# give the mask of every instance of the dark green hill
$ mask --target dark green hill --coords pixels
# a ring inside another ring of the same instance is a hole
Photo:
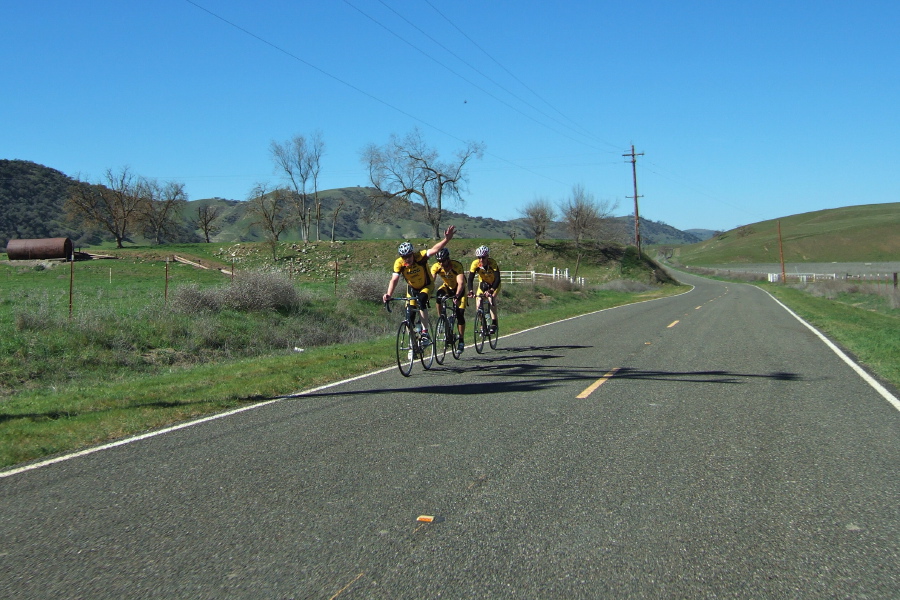
[[[19,160],[0,160],[0,248],[5,248],[7,240],[16,238],[71,237],[78,248],[100,244],[104,238],[97,232],[74,229],[65,219],[64,204],[73,179],[59,171],[31,162]],[[376,211],[372,205],[373,188],[349,187],[322,191],[319,195],[322,204],[318,232],[313,228],[310,239],[327,241],[332,238],[332,226],[335,239],[348,240],[431,238],[433,234],[420,205],[398,200]],[[253,218],[247,215],[247,202],[218,198],[189,201],[181,214],[186,225],[169,241],[185,243],[198,242],[203,239],[190,223],[197,218],[197,207],[211,204],[221,208],[219,230],[211,239],[218,243],[263,241],[263,232],[252,225]],[[527,239],[528,232],[521,219],[505,221],[490,218],[469,216],[463,212],[445,210],[442,223],[457,225],[459,238],[505,239],[514,231],[519,240]],[[641,228],[643,244],[689,244],[699,240],[690,235],[664,224],[641,218]],[[613,218],[601,237],[606,241],[629,243],[633,240],[633,216]],[[556,221],[549,229],[546,239],[565,239],[569,237],[562,224]],[[281,237],[281,241],[297,241],[301,239],[300,230],[287,230]],[[129,241],[142,245],[148,242],[137,236]],[[335,220],[334,211],[343,202]],[[467,205],[453,207],[464,211]]]
[[[9,239],[33,238],[68,237],[81,240],[81,235],[67,224],[63,212],[63,206],[67,191],[73,180],[61,172],[32,162],[17,160],[0,160],[0,248],[5,248]]]

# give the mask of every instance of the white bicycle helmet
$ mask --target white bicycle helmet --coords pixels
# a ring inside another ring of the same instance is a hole
[[[478,258],[486,257],[489,253],[489,247],[485,245],[482,245],[477,248],[475,252],[475,256]]]
[[[414,251],[413,245],[408,242],[402,242],[398,248],[398,252],[400,256],[404,256],[410,254]]]

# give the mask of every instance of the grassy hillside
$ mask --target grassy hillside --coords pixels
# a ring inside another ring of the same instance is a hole
[[[900,260],[900,202],[846,207],[793,215],[780,219],[783,252],[785,262],[875,262]],[[735,229],[700,243],[674,249],[673,260],[685,265],[707,265],[737,263],[780,263],[778,232],[778,220],[769,220]]]

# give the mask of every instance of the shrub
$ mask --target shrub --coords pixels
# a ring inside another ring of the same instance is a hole
[[[243,274],[230,285],[222,289],[222,303],[225,307],[240,311],[282,310],[289,311],[298,308],[300,304],[300,298],[291,281],[282,274],[278,273],[259,271],[250,271]]]
[[[244,273],[232,283],[223,287],[203,289],[194,284],[176,288],[171,295],[170,306],[173,311],[188,314],[196,314],[204,312],[216,312],[226,309],[241,311],[263,311],[268,310],[293,311],[300,307],[304,298],[297,290],[289,279],[280,273],[261,271],[249,271]]]
[[[206,289],[202,289],[195,283],[175,288],[170,294],[169,301],[169,306],[173,311],[186,314],[195,314],[208,311],[216,311],[220,310],[221,306],[219,295],[216,290]]]
[[[387,278],[383,271],[364,271],[351,275],[343,292],[343,297],[349,299],[376,302],[380,302],[383,294],[387,286]]]

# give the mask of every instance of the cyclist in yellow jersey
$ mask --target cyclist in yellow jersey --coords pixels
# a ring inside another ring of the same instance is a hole
[[[427,311],[430,291],[433,281],[428,266],[428,258],[443,248],[452,238],[456,230],[455,226],[450,225],[446,230],[444,238],[429,249],[415,252],[411,243],[407,242],[402,243],[398,248],[399,257],[394,261],[393,272],[388,287],[387,292],[383,297],[383,302],[388,302],[395,290],[402,274],[407,284],[407,297],[416,299],[409,306],[419,309],[420,321],[423,327],[422,334],[424,344],[429,343],[428,327],[429,323]]]
[[[491,327],[491,334],[496,333],[499,324],[497,312],[499,292],[501,285],[501,273],[497,261],[489,257],[489,248],[483,244],[475,250],[476,259],[471,263],[468,280],[469,297],[476,297],[476,310],[481,307],[482,296],[490,295],[493,299],[490,311],[493,323]],[[480,283],[475,290],[474,279],[477,274]]]
[[[456,309],[455,313],[458,332],[459,333],[458,352],[463,352],[465,346],[464,339],[465,326],[466,290],[465,273],[463,265],[458,261],[450,259],[450,252],[446,247],[435,253],[436,263],[430,268],[433,279],[440,275],[443,283],[435,292],[435,298],[439,301],[438,307],[443,315],[443,305],[439,302],[444,296],[454,296]]]

